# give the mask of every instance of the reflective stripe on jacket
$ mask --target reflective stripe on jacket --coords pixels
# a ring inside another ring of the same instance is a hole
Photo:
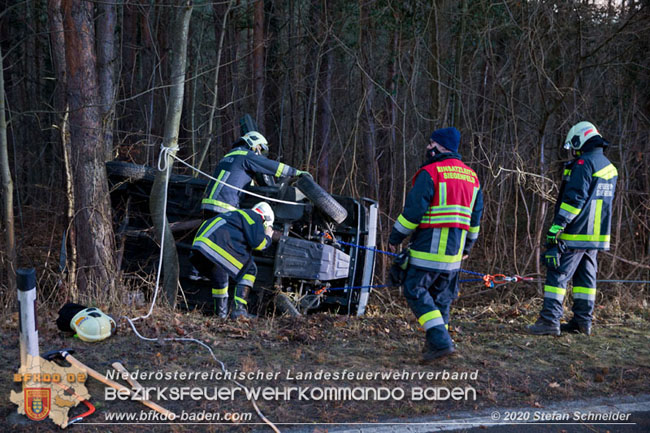
[[[201,202],[201,209],[207,210],[217,213],[221,213],[236,210],[239,206],[241,192],[225,185],[221,181],[238,188],[242,189],[250,183],[256,173],[271,175],[276,177],[295,176],[297,172],[294,168],[282,163],[268,159],[244,147],[237,147],[223,157],[217,166],[213,175],[219,182],[211,180],[206,189],[206,195]]]
[[[478,237],[483,207],[482,193],[476,173],[464,164],[457,153],[446,153],[432,158],[429,163],[416,173],[412,188],[406,199],[404,210],[395,223],[389,239],[390,244],[400,244],[407,236],[412,234],[409,264],[424,269],[442,271],[454,271],[460,268],[460,264],[463,255],[467,254]]]
[[[585,153],[565,165],[562,183],[560,189],[559,199],[556,205],[553,223],[566,227],[559,239],[564,241],[567,247],[577,249],[593,249],[608,250],[610,246],[611,225],[613,201],[618,173],[616,167],[604,156],[602,147],[598,147],[593,150]]]
[[[459,159],[447,159],[429,164],[420,169],[416,176],[422,171],[426,171],[430,175],[437,190],[434,197],[419,224],[420,228],[443,227],[456,227],[469,231],[471,215],[480,186],[476,173],[468,167]]]
[[[233,278],[237,276],[251,258],[251,250],[263,250],[270,244],[271,240],[265,233],[262,219],[259,214],[249,209],[244,209],[225,213],[206,220],[199,228],[193,242],[192,249],[198,251],[215,264],[219,264],[229,272]]]

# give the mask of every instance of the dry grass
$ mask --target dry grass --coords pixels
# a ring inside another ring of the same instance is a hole
[[[245,382],[249,386],[383,386],[408,390],[418,386],[471,386],[477,390],[477,400],[468,402],[392,400],[378,403],[373,401],[261,401],[260,406],[267,417],[276,422],[368,422],[382,419],[433,415],[455,410],[473,410],[497,405],[541,407],[556,400],[650,392],[647,377],[650,372],[649,318],[646,310],[622,310],[617,303],[599,307],[594,335],[589,338],[579,335],[564,335],[560,337],[533,337],[523,333],[524,326],[534,321],[541,301],[537,300],[510,306],[492,302],[485,306],[462,307],[452,310],[452,335],[459,349],[459,356],[445,359],[435,366],[420,366],[419,359],[424,335],[402,302],[396,301],[392,311],[379,314],[375,305],[367,316],[358,318],[325,314],[318,314],[296,319],[270,317],[248,322],[230,322],[191,312],[177,312],[157,307],[151,317],[137,324],[139,332],[150,338],[193,337],[209,345],[230,370],[280,372],[279,380]],[[68,347],[76,349],[79,360],[101,371],[108,369],[111,360],[121,359],[129,370],[156,371],[186,371],[219,369],[206,350],[195,344],[170,341],[145,342],[136,338],[123,319],[118,334],[101,343],[89,344],[61,335],[55,328],[53,311],[41,311],[41,350]],[[299,381],[286,379],[286,371],[305,372],[321,370],[334,372],[346,370],[371,372],[391,370],[415,372],[442,371],[478,371],[478,380],[439,380],[434,382],[423,380]],[[186,410],[253,411],[249,402],[240,399],[221,403],[204,401],[165,402],[164,406],[176,411]],[[96,422],[102,421],[107,410],[137,412],[143,408],[137,403],[103,401],[103,385],[91,379],[88,388],[99,410],[91,419]],[[15,321],[6,318],[2,323],[3,334],[10,336],[2,342],[2,361],[14,371],[18,365],[18,347]],[[16,409],[5,399],[0,405],[0,416],[4,417]],[[215,386],[214,382],[175,383],[176,385]],[[0,394],[7,395],[11,384],[2,380]],[[170,386],[174,383],[147,381],[146,386]],[[191,431],[191,426],[176,426],[173,431]],[[118,316],[128,311],[109,309],[110,313]],[[130,310],[128,314],[143,314],[147,309]],[[88,426],[83,431],[104,431]],[[140,431],[135,427],[125,427],[126,431]],[[220,381],[217,386],[234,386]]]
[[[588,338],[578,335],[564,335],[558,338],[528,336],[522,330],[535,319],[542,303],[533,284],[506,285],[488,291],[479,284],[461,285],[462,296],[452,310],[452,334],[461,354],[432,366],[421,366],[419,360],[424,335],[396,289],[382,289],[374,293],[366,315],[359,318],[328,314],[317,314],[297,319],[269,317],[250,322],[228,322],[192,312],[174,311],[164,306],[156,306],[151,317],[137,323],[139,333],[158,341],[147,342],[137,338],[123,319],[119,321],[119,333],[102,343],[88,344],[61,334],[54,324],[57,309],[69,299],[62,277],[57,268],[59,242],[52,232],[34,231],[24,238],[29,246],[22,251],[27,264],[44,263],[38,266],[40,350],[71,347],[77,350],[78,358],[99,371],[107,371],[112,360],[121,359],[129,370],[156,371],[186,371],[220,369],[206,350],[197,344],[162,340],[166,338],[196,338],[209,345],[230,370],[281,372],[279,381],[246,382],[247,386],[381,386],[409,389],[418,386],[473,386],[478,392],[477,400],[471,402],[392,400],[378,403],[373,401],[321,402],[287,401],[259,402],[264,414],[276,422],[312,422],[373,421],[392,418],[434,415],[458,409],[471,410],[494,406],[543,406],[556,400],[650,392],[650,314],[647,308],[648,289],[643,286],[606,285],[600,288],[594,336]],[[442,371],[479,371],[478,380],[461,382],[416,380],[335,382],[286,380],[286,371],[306,372],[320,369],[333,372],[347,370],[370,372],[392,370],[415,372]],[[81,302],[99,307],[117,318],[124,316],[136,317],[147,313],[155,277],[131,274],[122,279],[124,298],[110,292]],[[3,305],[0,316],[3,338],[0,360],[10,368],[6,376],[17,370],[19,361],[15,294],[4,291],[0,296]],[[103,422],[107,410],[138,412],[143,408],[139,403],[103,401],[104,386],[91,379],[88,386],[98,411],[89,421]],[[233,401],[216,402],[201,401],[165,402],[164,406],[176,411],[205,408],[211,411],[253,411],[250,403],[240,399]],[[109,431],[169,431],[168,427],[119,426]],[[0,417],[4,418],[16,408],[5,397],[0,404]],[[0,382],[0,395],[6,396],[14,385],[7,379]],[[142,293],[146,299],[144,305],[131,301],[133,293]],[[60,431],[50,423],[40,423],[38,431]],[[231,431],[232,425],[206,427],[207,431]],[[107,431],[106,426],[96,427],[85,425],[83,431]],[[215,386],[214,383],[192,382],[175,385]],[[192,426],[174,426],[172,431],[192,431]],[[150,380],[145,386],[173,385]],[[217,386],[233,386],[221,381]]]

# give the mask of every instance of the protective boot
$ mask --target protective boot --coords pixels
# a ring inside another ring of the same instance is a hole
[[[213,297],[214,309],[214,313],[217,317],[222,318],[227,318],[228,314],[228,297]]]
[[[429,351],[430,351],[434,350],[431,345],[427,339],[426,338],[421,351],[423,354]],[[449,333],[450,326],[447,324],[445,324],[445,327],[448,331]],[[451,339],[453,345],[454,342],[454,341],[455,340]]]
[[[438,359],[451,355],[455,352],[455,348],[444,327],[441,326],[429,329],[426,334],[425,345],[421,362],[423,364],[430,363]],[[447,338],[440,338],[441,331],[435,328],[442,328]]]
[[[434,361],[451,355],[455,353],[456,349],[452,346],[450,347],[438,350],[429,350],[423,354],[422,361],[423,364],[430,363]]]
[[[234,299],[233,308],[230,314],[230,318],[233,320],[236,320],[241,317],[248,319],[257,317],[247,312],[247,301],[250,287],[246,286],[238,285],[235,290],[235,295]]]
[[[536,323],[527,327],[527,333],[534,335],[550,335],[559,336],[561,332],[559,324],[550,323],[540,318],[536,322]]]
[[[589,336],[591,335],[591,323],[580,324],[573,320],[572,320],[565,324],[561,324],[560,327],[561,332],[578,334],[579,333]]]

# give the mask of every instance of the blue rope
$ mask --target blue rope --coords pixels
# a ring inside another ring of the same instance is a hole
[[[391,256],[396,257],[398,256],[398,254],[386,251],[383,251],[375,248],[358,245],[338,240],[336,241],[339,243],[345,245],[352,246],[358,248],[380,253]]]
[[[390,285],[366,285],[364,286],[353,286],[345,287],[327,288],[326,292],[327,291],[345,290],[352,289],[374,288],[376,288],[393,287]]]
[[[481,278],[481,279],[476,278],[478,279],[467,279],[459,280],[459,283],[472,282],[481,282],[485,281]]]
[[[597,282],[619,283],[633,283],[650,284],[650,280],[597,280]]]
[[[337,240],[338,243],[358,248],[372,251],[391,256],[396,257],[398,256],[398,254],[386,251],[380,250],[375,248],[362,246],[352,243]],[[482,277],[486,274],[477,272],[461,269],[458,271]],[[473,280],[467,280],[470,281],[475,281]]]
[[[477,272],[461,269],[460,268],[460,272],[463,272],[469,274],[483,277],[486,275],[478,272]],[[482,279],[478,279],[476,280],[483,281]]]
[[[399,256],[398,254],[390,252],[377,249],[378,248],[367,247],[351,243],[338,240],[337,242],[341,244],[371,251],[395,257]],[[620,283],[633,283],[650,284],[650,280],[597,280],[597,282]],[[465,273],[482,277],[486,275],[482,273],[463,269],[462,268],[458,271]],[[482,278],[480,279],[469,279],[461,280],[458,282],[469,282],[484,281]],[[357,286],[361,288],[372,287],[374,286]],[[343,289],[342,287],[337,289]]]

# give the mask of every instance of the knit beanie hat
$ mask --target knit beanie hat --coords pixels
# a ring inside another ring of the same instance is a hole
[[[454,127],[445,128],[436,130],[432,133],[430,139],[438,143],[447,149],[453,152],[457,152],[458,150],[460,139],[460,132]]]

